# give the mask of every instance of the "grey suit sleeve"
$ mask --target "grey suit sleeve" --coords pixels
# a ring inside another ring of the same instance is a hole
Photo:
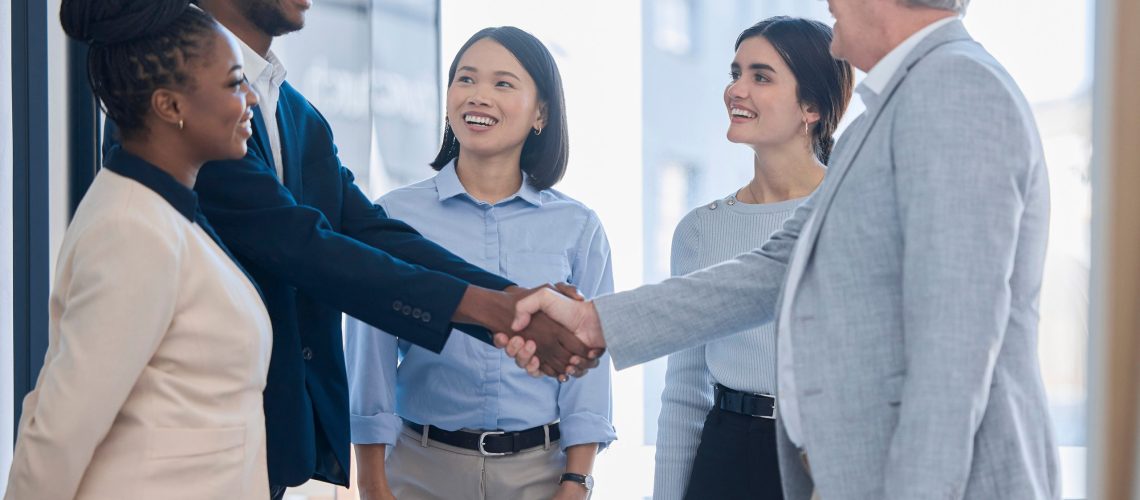
[[[1019,233],[1025,228],[1026,205],[1040,203],[1048,190],[1032,120],[1018,93],[996,68],[959,52],[930,57],[914,68],[901,89],[892,138],[898,208],[903,235],[903,298],[906,368],[896,430],[892,438],[885,477],[885,498],[961,498],[969,475],[975,435],[986,409],[995,364],[1011,315],[1011,278],[1017,269]]]
[[[795,242],[814,205],[814,195],[797,209],[794,215],[760,248],[740,255],[733,259],[683,276],[671,278],[661,283],[598,298],[594,302],[600,317],[607,346],[617,369],[623,369],[674,352],[704,344],[774,319],[777,300]]]

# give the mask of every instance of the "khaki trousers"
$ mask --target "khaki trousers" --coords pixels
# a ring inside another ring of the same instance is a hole
[[[397,445],[386,459],[386,470],[391,490],[398,500],[426,500],[430,499],[463,500],[526,500],[533,499],[550,500],[558,488],[558,481],[565,468],[566,459],[557,442],[552,442],[547,450],[541,446],[506,456],[486,457],[475,451],[451,446],[428,439],[424,442],[422,435],[405,427],[398,439]]]

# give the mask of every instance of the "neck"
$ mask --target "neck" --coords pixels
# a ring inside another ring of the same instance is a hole
[[[255,25],[238,9],[236,2],[223,0],[200,0],[199,5],[238,38],[263,58],[267,56],[273,37],[263,31]]]
[[[868,72],[892,51],[916,33],[929,25],[942,19],[958,16],[955,12],[939,9],[909,7],[899,5],[892,7],[900,10],[889,15],[881,27],[879,39],[881,42],[876,49],[872,51],[866,62],[856,65],[861,71]]]
[[[788,145],[795,147],[754,149],[754,177],[745,187],[738,191],[738,200],[742,195],[747,199],[747,203],[758,204],[773,203],[809,196],[823,179],[826,170],[810,151],[800,145]]]
[[[501,155],[489,157],[482,157],[461,149],[455,165],[457,176],[469,195],[479,200],[493,204],[517,193],[521,186],[523,178],[520,164],[521,149],[512,155]]]
[[[196,181],[196,177],[203,163],[199,161],[189,160],[186,155],[181,152],[181,147],[169,147],[175,142],[166,140],[123,140],[122,145],[124,150],[144,160],[170,175],[177,181],[188,188],[193,189]]]

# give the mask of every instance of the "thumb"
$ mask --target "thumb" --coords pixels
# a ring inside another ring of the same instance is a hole
[[[548,289],[541,289],[533,293],[518,301],[515,306],[516,312],[511,327],[515,332],[525,329],[529,323],[532,315],[541,310],[546,297],[553,292]]]

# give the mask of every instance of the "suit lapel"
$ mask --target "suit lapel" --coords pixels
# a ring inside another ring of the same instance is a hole
[[[253,110],[253,120],[252,118],[253,128],[252,145],[257,148],[268,167],[276,176],[276,167],[266,129],[266,125],[259,106],[254,107],[259,109]]]
[[[303,194],[302,190],[303,186],[301,172],[301,157],[299,149],[302,145],[303,137],[295,137],[298,131],[293,128],[295,111],[291,105],[290,93],[288,89],[288,84],[282,84],[279,98],[276,118],[278,123],[284,176],[284,184],[300,204]]]
[[[813,254],[815,244],[834,197],[870,134],[878,123],[883,111],[900,85],[905,79],[911,68],[938,47],[948,43],[966,40],[972,40],[960,21],[954,21],[936,30],[920,43],[907,57],[880,94],[875,98],[877,102],[855,121],[841,139],[837,147],[813,215],[814,221],[806,240],[808,259]]]

